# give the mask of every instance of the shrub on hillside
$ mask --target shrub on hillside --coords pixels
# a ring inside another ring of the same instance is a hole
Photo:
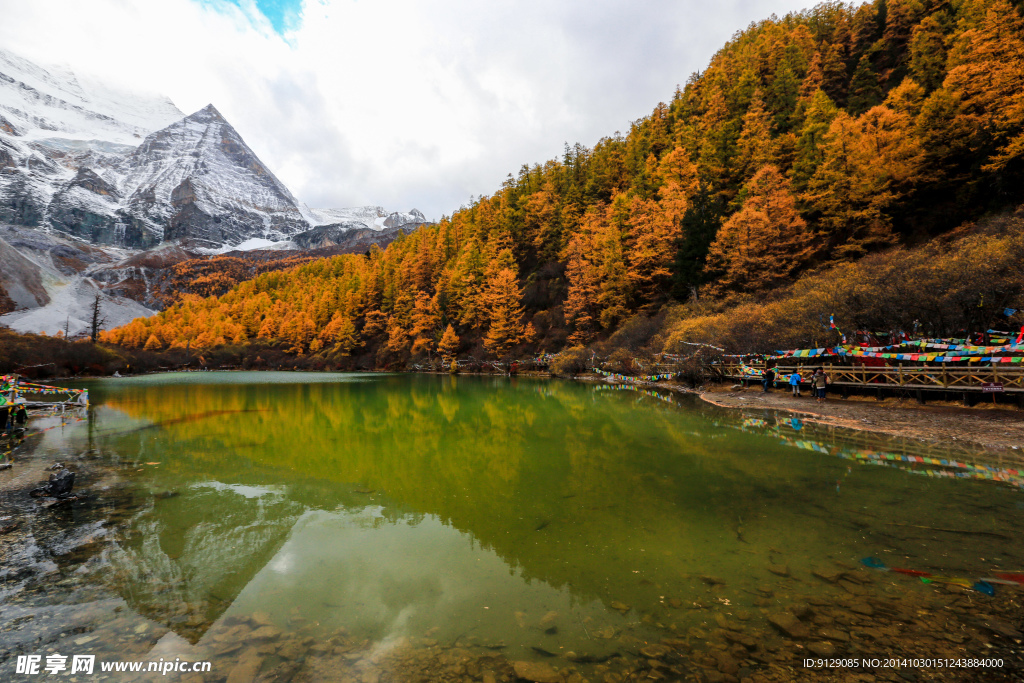
[[[606,361],[601,365],[604,369],[614,373],[625,374],[633,374],[637,369],[637,365],[634,361],[633,355],[626,348],[620,348],[613,351]]]
[[[1005,308],[1024,308],[1024,274],[1019,267],[1024,258],[1024,209],[1015,214],[994,219],[981,226],[968,226],[955,236],[912,249],[900,248],[808,275],[769,301],[734,299],[728,307],[704,301],[679,305],[668,316],[665,352],[686,353],[686,342],[704,342],[726,347],[731,353],[761,353],[783,348],[824,347],[840,342],[839,332],[829,329],[829,316],[834,314],[839,330],[901,331],[936,337],[958,336],[985,329],[1001,320],[1004,329],[1020,327],[1021,312],[1009,321],[1001,315]]]
[[[559,354],[556,358],[551,361],[549,368],[552,374],[561,377],[573,377],[589,370],[592,356],[591,352],[581,346],[578,346],[567,349]]]

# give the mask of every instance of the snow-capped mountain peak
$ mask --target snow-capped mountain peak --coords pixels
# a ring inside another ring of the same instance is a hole
[[[283,243],[309,229],[329,228],[333,241],[351,229],[369,229],[383,241],[392,230],[409,229],[428,222],[420,211],[390,212],[377,205],[344,209],[310,209],[298,202],[289,190],[259,158],[212,103],[185,117],[167,98],[129,93],[80,75],[68,68],[41,65],[0,49],[0,223],[52,229],[92,243],[146,249],[165,241],[187,242],[194,248],[214,250],[246,244]]]
[[[216,108],[211,104],[171,125],[148,136],[116,171],[125,173],[119,184],[131,212],[142,216],[152,224],[165,226],[163,239],[190,238],[219,245],[249,238],[282,239],[307,227],[293,195],[258,158]]]

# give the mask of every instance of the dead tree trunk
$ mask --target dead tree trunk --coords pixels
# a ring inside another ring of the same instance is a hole
[[[101,328],[105,324],[106,319],[100,315],[102,298],[101,293],[96,293],[92,307],[92,312],[90,330],[91,343],[95,344],[98,339],[98,334]]]

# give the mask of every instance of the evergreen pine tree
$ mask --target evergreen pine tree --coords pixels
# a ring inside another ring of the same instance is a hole
[[[671,281],[671,268],[674,255],[674,245],[679,235],[679,225],[665,214],[656,202],[634,197],[630,204],[630,229],[631,245],[628,255],[628,275],[631,281],[632,290],[647,302],[652,302],[666,295]]]
[[[840,44],[832,44],[826,49],[822,69],[822,81],[821,88],[837,105],[842,106],[846,101],[848,76],[845,60],[845,47]]]
[[[412,337],[412,354],[430,353],[433,349],[437,330],[440,323],[440,313],[435,299],[426,292],[422,291],[417,294],[412,317],[410,333]]]
[[[910,73],[914,80],[924,87],[929,92],[941,86],[945,75],[946,55],[945,30],[938,16],[930,15],[924,18],[913,30],[909,46],[910,58]]]
[[[805,77],[800,87],[799,96],[801,100],[809,99],[817,90],[821,89],[824,80],[823,65],[823,59],[820,51],[815,51]]]
[[[759,90],[756,90],[746,113],[743,118],[743,127],[737,145],[737,152],[735,164],[741,179],[745,181],[754,176],[761,167],[774,161],[776,156],[776,146],[771,135],[771,119],[765,108]]]
[[[596,269],[590,260],[591,245],[585,234],[576,234],[570,240],[562,257],[566,264],[566,279],[569,287],[564,307],[564,316],[572,331],[569,337],[569,344],[574,345],[586,344],[594,334],[595,321],[594,310],[596,306],[598,289]]]
[[[675,261],[672,293],[674,297],[680,300],[695,296],[705,281],[705,265],[709,248],[714,241],[722,222],[723,207],[720,197],[702,182],[697,193],[693,196],[682,220],[681,231],[683,237],[679,238]]]
[[[818,90],[812,96],[805,113],[804,121],[797,143],[796,157],[792,171],[792,178],[797,188],[803,188],[823,160],[822,148],[830,126],[839,110],[823,90]]]
[[[882,99],[882,90],[868,55],[862,55],[852,76],[847,104],[847,109],[851,114],[858,115],[881,103]]]

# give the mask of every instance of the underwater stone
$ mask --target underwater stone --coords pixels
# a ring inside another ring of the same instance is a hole
[[[70,495],[75,481],[75,474],[67,469],[63,469],[50,475],[49,480],[45,485],[31,491],[30,495],[34,497],[65,497]]]
[[[810,633],[806,626],[799,621],[794,615],[787,613],[778,613],[767,616],[768,621],[779,630],[791,638],[799,640],[809,638]]]
[[[562,683],[562,676],[549,665],[539,662],[517,661],[513,663],[515,674],[518,678],[535,683]]]
[[[232,669],[227,678],[227,683],[252,683],[256,677],[264,658],[258,654],[255,649],[250,649],[243,653],[238,664]]]
[[[830,642],[822,641],[820,642],[814,642],[807,645],[807,650],[818,657],[830,657],[836,653],[836,647]]]

